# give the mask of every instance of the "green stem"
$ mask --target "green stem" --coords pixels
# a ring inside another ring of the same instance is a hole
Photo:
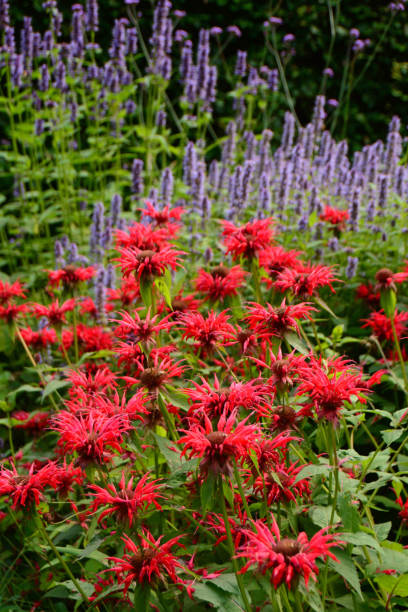
[[[234,461],[234,474],[238,487],[242,502],[248,518],[252,520],[252,517],[246,498],[243,488],[242,483],[237,464],[236,463],[235,458]]]
[[[408,392],[408,380],[406,371],[405,367],[405,363],[402,354],[398,337],[395,325],[394,314],[390,319],[393,333],[394,343],[398,356],[400,363],[406,392]]]
[[[237,560],[235,557],[235,550],[231,532],[230,524],[228,518],[224,495],[222,483],[222,479],[220,477],[219,482],[219,486],[221,506],[227,538],[231,559],[236,577],[239,589],[243,600],[246,612],[251,612],[251,605],[250,605],[241,574],[239,572],[239,568]]]

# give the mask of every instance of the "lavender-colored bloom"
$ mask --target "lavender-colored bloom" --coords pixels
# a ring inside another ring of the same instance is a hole
[[[174,38],[175,42],[183,42],[188,36],[188,32],[182,29],[177,29],[174,34]]]
[[[114,194],[111,200],[111,207],[110,211],[111,215],[111,222],[113,227],[116,227],[118,223],[122,208],[122,198],[120,194]]]
[[[131,114],[135,113],[137,106],[135,102],[131,99],[127,99],[124,105],[125,110],[127,115],[131,115]]]
[[[161,199],[165,205],[170,203],[173,193],[173,189],[174,181],[173,174],[171,168],[164,168],[161,179]]]
[[[32,19],[29,17],[24,17],[23,23],[23,27],[21,31],[21,53],[23,57],[23,61],[25,70],[30,71],[32,66],[34,46],[33,40],[33,36]]]
[[[229,33],[237,37],[241,37],[241,30],[235,25],[231,25],[226,28],[228,33]]]
[[[45,64],[41,64],[40,69],[40,77],[38,85],[39,91],[43,92],[47,91],[49,88],[50,74],[49,76],[48,66]]]
[[[267,82],[267,84],[268,88],[273,92],[277,92],[279,88],[279,73],[277,69],[271,69],[268,75]]]
[[[181,59],[179,69],[182,80],[186,83],[191,77],[191,71],[193,64],[193,59],[192,42],[188,39],[184,44],[181,51]]]
[[[127,56],[130,55],[134,55],[137,53],[138,47],[138,36],[136,28],[129,28],[126,33],[126,46],[125,53]]]
[[[289,33],[285,35],[284,35],[283,39],[282,39],[284,43],[290,43],[294,41],[295,39],[295,38],[294,34],[290,33]]]
[[[335,98],[331,98],[327,100],[327,104],[332,107],[334,108],[338,107],[339,103],[338,100],[334,99]]]
[[[125,60],[126,38],[125,24],[123,19],[116,19],[113,26],[112,35],[112,40],[111,45],[109,49],[109,54],[112,60],[116,61],[120,64],[124,64]]]
[[[325,102],[325,96],[320,95],[316,97],[311,123],[313,124],[315,137],[317,140],[324,127],[324,121],[326,114],[324,110]]]
[[[105,276],[106,272],[103,266],[100,266],[96,274],[94,287],[95,293],[95,304],[97,312],[97,322],[103,325],[106,321],[106,295]]]
[[[270,24],[280,26],[283,22],[282,18],[275,16],[270,16],[268,20]]]
[[[299,220],[298,225],[298,230],[302,232],[308,229],[309,224],[308,221],[308,217],[307,213],[304,213]]]
[[[286,155],[289,155],[291,147],[293,146],[293,142],[295,133],[295,120],[292,114],[286,111],[284,119],[284,123],[281,142],[281,145]]]
[[[110,289],[114,289],[116,284],[115,270],[115,266],[112,264],[108,264],[108,265],[105,271],[105,284],[106,288]]]
[[[40,136],[44,131],[44,120],[41,118],[36,118],[34,126],[34,132],[36,136]]]
[[[164,128],[166,127],[167,115],[165,111],[163,110],[159,110],[156,115],[156,117],[155,122],[157,127],[165,129]]]
[[[212,160],[209,167],[208,181],[213,188],[217,188],[219,181],[219,164],[217,160]]]
[[[201,29],[199,33],[199,39],[197,53],[197,84],[198,98],[205,99],[208,87],[209,71],[209,57],[210,53],[209,30]]]
[[[57,38],[62,35],[61,34],[61,29],[63,21],[63,17],[61,12],[57,10],[53,10],[51,20],[51,31],[48,31],[51,36],[51,40],[52,39],[54,35],[56,39]],[[45,36],[44,34],[44,38],[45,40]]]
[[[360,189],[356,188],[353,193],[348,210],[349,216],[348,223],[352,231],[358,231],[359,212],[360,206],[360,200],[361,194]]]
[[[105,226],[102,238],[102,242],[101,245],[104,251],[110,248],[112,243],[112,219],[108,217],[105,221]]]
[[[183,180],[186,185],[191,186],[193,182],[193,178],[196,174],[197,170],[197,154],[194,143],[190,141],[187,145],[185,150],[185,154],[183,160]]]
[[[333,237],[329,239],[327,245],[330,251],[336,252],[338,251],[340,247],[338,238],[337,237]]]
[[[66,69],[65,65],[62,61],[58,61],[53,73],[54,83],[55,87],[63,92],[67,92],[68,88],[66,80]]]
[[[380,211],[379,214],[383,214],[384,209],[385,211],[388,196],[389,184],[389,176],[382,176],[380,179],[379,184],[378,207]]]
[[[85,44],[84,37],[85,15],[83,11],[83,7],[80,5],[73,5],[72,8],[73,12],[72,16],[71,37],[71,48],[72,52],[75,57],[82,57],[84,52]]]
[[[85,22],[87,31],[97,32],[99,28],[98,11],[98,0],[86,0],[86,11]]]
[[[323,74],[328,77],[331,78],[334,76],[334,72],[332,68],[328,67],[323,70]]]
[[[8,0],[0,0],[0,28],[2,29],[6,27],[6,26],[10,26],[9,4]]]
[[[186,15],[186,11],[178,9],[177,9],[173,11],[174,16],[178,18],[179,19],[185,16]]]
[[[94,210],[92,220],[90,240],[90,253],[94,256],[96,261],[101,261],[103,256],[104,230],[104,206],[102,202],[97,202],[94,207]]]
[[[217,36],[221,34],[222,34],[223,31],[221,27],[217,26],[213,26],[209,31],[211,36]]]
[[[247,53],[246,51],[238,50],[237,52],[237,56],[235,68],[235,75],[236,75],[242,78],[245,77],[247,69]]]
[[[10,73],[12,85],[16,88],[22,87],[22,80],[24,69],[23,56],[20,54],[14,54],[10,59]]]
[[[211,262],[213,258],[213,252],[211,248],[209,247],[207,247],[204,252],[204,259],[207,264]]]
[[[357,269],[359,261],[358,257],[356,257],[348,256],[347,260],[347,264],[345,272],[346,276],[349,280],[353,278],[356,274]]]
[[[64,248],[61,242],[62,241],[56,240],[54,244],[54,254],[56,262],[57,268],[59,268],[64,267],[65,263],[64,256]]]
[[[257,170],[259,175],[268,170],[268,162],[270,159],[270,155],[271,149],[270,144],[273,136],[273,132],[267,129],[262,132],[262,138],[259,146],[258,159],[258,166]]]
[[[134,159],[132,163],[132,183],[131,190],[134,195],[138,197],[142,195],[144,190],[143,171],[144,165],[142,159]]]
[[[259,204],[260,208],[264,211],[269,211],[271,208],[271,191],[270,187],[269,178],[265,172],[261,174],[259,181]]]
[[[353,38],[357,39],[360,35],[360,31],[356,28],[352,28],[349,32],[349,35]]]

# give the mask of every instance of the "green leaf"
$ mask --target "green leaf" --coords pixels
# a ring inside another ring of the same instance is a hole
[[[388,593],[394,596],[404,597],[408,597],[408,574],[405,574],[398,576],[386,574],[379,574],[373,577],[378,585]]]
[[[329,566],[343,577],[357,593],[362,600],[363,598],[360,585],[360,581],[358,575],[355,565],[352,559],[349,554],[343,550],[335,549],[335,555],[338,560],[338,563],[331,559],[329,559]]]
[[[201,507],[204,518],[206,516],[207,510],[213,503],[215,497],[214,494],[216,486],[216,478],[214,474],[208,473],[207,477],[204,480],[202,486],[201,484],[200,493]]]
[[[70,385],[70,381],[53,380],[48,383],[44,389],[42,396],[43,400],[44,399],[49,395],[59,389],[66,387]]]
[[[294,332],[289,331],[284,334],[284,336],[285,340],[289,343],[292,348],[294,348],[302,354],[305,355],[309,354],[309,350],[308,349],[301,338]]]
[[[341,539],[346,542],[352,544],[356,546],[367,546],[375,549],[380,552],[381,548],[376,539],[372,536],[363,532],[356,533],[341,533]]]
[[[147,308],[151,307],[152,303],[152,284],[142,279],[140,279],[139,287],[141,296],[144,303],[146,307]]]
[[[207,582],[205,583],[200,583],[194,584],[194,597],[197,599],[213,605],[215,609],[224,612],[233,612],[242,611],[241,600],[238,596],[232,598],[231,593],[225,591],[211,583]]]
[[[387,317],[390,319],[394,316],[396,305],[396,292],[390,288],[381,290],[380,298],[380,303]]]
[[[401,437],[405,430],[403,429],[388,429],[382,431],[382,437],[385,443],[385,444],[390,445]]]
[[[326,527],[331,526],[330,521],[331,521],[332,509],[330,506],[315,506],[311,508],[309,513],[310,517],[314,524],[322,528]],[[340,516],[336,513],[334,513],[333,521],[332,525],[340,521]]]
[[[172,304],[171,303],[171,295],[169,287],[163,279],[164,278],[158,278],[156,279],[155,279],[154,283],[158,290],[164,297],[167,305],[171,308]]]
[[[314,300],[321,308],[329,313],[333,318],[338,319],[337,315],[333,312],[327,304],[320,296],[316,295],[315,297],[314,295]]]
[[[307,465],[298,473],[296,477],[295,484],[301,480],[307,478],[317,475],[323,474],[328,475],[329,471],[333,469],[330,465],[326,464],[322,464],[316,465]]]
[[[340,495],[338,501],[338,505],[339,513],[343,523],[344,527],[347,531],[356,532],[358,531],[360,524],[360,517],[356,507],[352,505],[351,496],[349,495]]]
[[[158,445],[159,449],[161,453],[164,457],[171,471],[173,471],[179,467],[181,463],[179,453],[173,450],[174,446],[174,442],[172,442],[168,439],[164,437],[158,435],[154,433],[154,437]]]

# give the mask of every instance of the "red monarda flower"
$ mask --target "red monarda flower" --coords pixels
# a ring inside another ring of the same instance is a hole
[[[16,297],[20,297],[24,298],[26,297],[22,285],[18,280],[11,284],[6,281],[0,280],[0,305],[4,306],[8,304],[12,299]]]
[[[396,501],[401,508],[401,510],[398,514],[400,517],[403,524],[407,525],[408,523],[408,498],[404,503],[400,495],[396,500]]]
[[[380,292],[374,292],[374,286],[370,283],[366,285],[362,284],[357,287],[356,292],[357,298],[367,302],[368,305],[374,308],[378,307],[380,303]]]
[[[85,465],[90,463],[103,464],[112,458],[111,450],[122,451],[123,434],[129,432],[133,427],[130,423],[127,415],[120,414],[109,417],[95,410],[89,410],[88,413],[76,414],[66,411],[61,411],[53,417],[52,429],[60,433],[58,444],[63,453],[78,453],[80,464]]]
[[[290,442],[299,440],[299,438],[290,435],[286,432],[277,435],[273,438],[264,438],[256,442],[253,448],[257,457],[257,468],[251,458],[251,462],[253,465],[253,474],[256,475],[258,471],[263,472],[268,471],[275,464],[279,464],[281,461],[281,453],[285,456],[287,446]]]
[[[80,351],[81,353],[86,352],[94,352],[106,349],[112,349],[112,339],[110,333],[105,331],[102,327],[94,326],[92,327],[79,323],[76,328]],[[62,342],[66,350],[67,350],[73,345],[74,339],[73,331],[69,330],[64,330],[62,333]]]
[[[269,351],[268,363],[262,360],[252,357],[251,360],[264,369],[270,370],[269,371],[270,376],[267,381],[267,386],[271,394],[276,391],[280,393],[285,392],[294,385],[294,380],[299,374],[299,369],[304,361],[304,357],[295,354],[296,351],[283,355],[280,347],[276,355],[270,348]]]
[[[182,361],[175,362],[169,357],[160,352],[156,352],[151,355],[152,359],[149,365],[140,360],[136,361],[139,371],[134,377],[126,376],[122,377],[130,386],[136,384],[147,389],[150,392],[156,392],[172,381],[172,379],[180,377],[186,368],[181,365]]]
[[[369,392],[366,385],[362,384],[362,373],[354,368],[349,370],[335,368],[329,366],[324,368],[320,362],[313,357],[310,364],[305,364],[301,370],[300,375],[301,382],[296,395],[308,395],[310,400],[304,404],[306,411],[314,406],[318,418],[337,423],[341,409],[343,408],[345,401],[351,402],[351,396],[356,396],[361,402],[365,403],[367,399],[361,394]]]
[[[79,370],[78,371],[72,370],[67,372],[66,377],[72,383],[72,387],[69,390],[70,398],[83,397],[83,394],[88,395],[92,395],[98,393],[104,393],[117,387],[116,376],[115,374],[111,372],[107,366],[102,366],[97,369],[95,373],[89,373]]]
[[[220,417],[222,413],[230,413],[239,407],[256,412],[266,403],[264,385],[260,384],[259,380],[254,380],[246,382],[234,382],[226,387],[221,387],[216,374],[213,387],[201,376],[201,385],[193,381],[194,389],[184,389],[183,392],[189,397],[191,404],[190,413],[194,416],[200,417],[201,412],[205,413],[209,418]]]
[[[383,310],[371,313],[368,319],[363,319],[364,323],[363,328],[371,328],[373,334],[381,341],[386,340],[392,342],[393,340],[393,333],[391,321],[384,312]],[[406,333],[406,326],[408,319],[408,312],[399,312],[395,309],[394,319],[394,323],[398,339],[400,339],[405,331]]]
[[[293,269],[285,269],[279,274],[273,286],[281,292],[290,291],[294,294],[299,297],[311,296],[316,293],[317,289],[323,286],[328,286],[333,293],[335,292],[332,286],[332,282],[337,280],[332,268],[329,266],[308,264],[297,270]]]
[[[61,284],[66,288],[71,288],[94,277],[96,273],[95,267],[87,267],[83,268],[70,264],[59,270],[47,270],[49,282],[53,286],[58,286]]]
[[[248,309],[248,313],[245,318],[248,322],[249,327],[260,337],[269,340],[274,337],[278,337],[283,338],[288,331],[295,331],[299,334],[300,332],[298,324],[298,320],[307,318],[310,319],[310,313],[317,310],[308,303],[303,303],[288,305],[286,303],[286,299],[284,299],[279,307],[275,307],[268,303],[265,307],[257,303],[252,303]]]
[[[227,346],[231,345],[239,344],[242,355],[247,355],[251,353],[259,344],[259,340],[253,330],[236,325],[234,331],[233,339],[226,344]]]
[[[95,485],[88,485],[93,492],[91,493],[95,498],[93,502],[93,511],[98,510],[100,506],[109,506],[101,514],[98,520],[100,523],[107,515],[112,515],[122,523],[128,523],[130,527],[136,517],[137,517],[152,505],[161,510],[157,500],[164,497],[159,494],[160,485],[157,480],[148,482],[149,475],[145,474],[137,483],[134,487],[133,483],[134,477],[132,476],[126,485],[124,472],[122,476],[117,489],[113,483],[108,483],[105,488]]]
[[[298,466],[294,464],[286,466],[284,462],[269,464],[269,469],[261,476],[256,477],[254,483],[254,491],[263,498],[265,491],[268,504],[272,504],[278,502],[283,502],[296,501],[297,497],[309,496],[311,492],[308,479],[303,479],[296,482],[297,474],[305,467],[304,465]]]
[[[14,425],[14,428],[19,429],[25,429],[29,430],[33,432],[40,432],[45,429],[48,425],[50,416],[48,412],[37,412],[33,414],[22,410],[20,410],[12,413],[12,418],[21,422]]]
[[[76,304],[75,299],[72,298],[59,305],[58,299],[47,306],[36,303],[32,305],[34,315],[38,318],[45,317],[49,320],[50,325],[59,326],[66,322],[65,313],[74,310]]]
[[[290,589],[297,584],[299,576],[304,576],[306,587],[310,578],[316,580],[316,575],[320,572],[315,562],[318,558],[324,561],[328,556],[335,561],[338,561],[330,549],[335,546],[340,546],[343,542],[336,540],[332,534],[326,534],[327,528],[320,530],[309,540],[305,532],[301,532],[296,539],[286,538],[281,538],[278,526],[274,518],[271,529],[261,520],[253,521],[254,530],[245,530],[247,541],[240,549],[237,556],[248,560],[241,572],[246,572],[251,567],[255,565],[262,574],[269,572],[271,581],[276,590],[283,583]]]
[[[174,207],[171,210],[167,204],[161,211],[154,208],[150,201],[145,201],[146,208],[142,211],[142,215],[153,219],[156,226],[165,229],[168,237],[174,237],[177,233],[181,226],[182,225],[174,221],[179,221],[185,210],[181,207]]]
[[[140,584],[151,584],[158,581],[165,582],[170,578],[173,583],[180,584],[185,584],[176,574],[176,569],[184,567],[183,565],[171,551],[175,545],[182,546],[179,542],[182,536],[177,536],[164,543],[162,541],[163,536],[160,536],[156,541],[149,531],[143,529],[139,535],[139,539],[141,543],[141,547],[130,539],[127,535],[121,538],[125,543],[125,553],[122,558],[114,557],[109,557],[109,560],[114,561],[118,564],[109,570],[115,572],[119,583],[124,585],[124,595],[127,592],[132,582],[136,582]]]
[[[18,305],[10,303],[4,306],[0,306],[0,318],[8,323],[11,323],[19,318],[20,314],[24,313],[28,311],[27,305],[23,304]]]
[[[54,329],[45,328],[41,330],[35,331],[30,328],[20,328],[20,333],[27,345],[32,347],[36,350],[44,349],[50,344],[54,343],[58,340]]]
[[[227,253],[231,253],[234,259],[239,259],[240,256],[250,260],[256,256],[263,250],[271,246],[273,235],[273,231],[271,227],[274,222],[273,218],[265,218],[267,219],[257,220],[247,223],[240,227],[235,226],[231,221],[222,221],[223,229],[222,234],[224,238],[224,243],[227,248]]]
[[[56,476],[57,482],[55,488],[58,493],[64,498],[73,490],[74,483],[82,485],[85,475],[81,468],[74,466],[73,462],[67,464],[65,457],[63,465],[56,465],[57,469]]]
[[[345,230],[345,221],[349,219],[349,215],[348,211],[336,209],[326,205],[325,209],[320,215],[319,219],[328,223],[333,226],[335,230],[339,232]]]
[[[211,310],[208,313],[206,319],[202,314],[197,312],[185,313],[179,317],[179,321],[182,331],[182,338],[191,338],[195,340],[195,349],[201,350],[205,353],[211,352],[217,344],[221,344],[234,336],[234,328],[229,322],[229,317],[226,310],[218,314]]]
[[[107,300],[110,302],[116,301],[120,301],[123,307],[133,305],[140,297],[140,290],[138,282],[131,276],[123,280],[121,286],[117,289],[107,289]]]
[[[252,447],[261,433],[257,425],[247,425],[248,416],[236,425],[236,409],[227,417],[226,411],[222,414],[215,429],[207,416],[203,414],[203,425],[196,423],[192,424],[190,430],[182,430],[186,435],[177,442],[184,445],[182,456],[188,454],[189,457],[203,457],[199,468],[205,476],[210,472],[215,475],[222,474],[230,476],[233,470],[232,460],[242,459],[247,455],[248,449]]]
[[[247,273],[239,265],[229,268],[221,264],[216,266],[209,272],[203,269],[199,270],[198,277],[194,282],[196,290],[205,295],[205,300],[216,301],[222,301],[228,296],[233,296],[237,295],[237,290],[242,286]]]
[[[378,270],[375,276],[376,284],[373,291],[382,291],[387,289],[391,289],[396,292],[397,290],[395,283],[402,283],[408,279],[408,272],[393,273],[392,271],[387,268],[383,268]]]
[[[132,316],[125,311],[121,311],[117,314],[121,315],[121,319],[111,319],[111,321],[120,324],[114,330],[114,334],[119,338],[125,339],[130,338],[135,343],[141,342],[147,344],[152,343],[157,335],[163,330],[167,331],[177,323],[174,321],[169,321],[170,315],[168,315],[159,321],[159,314],[151,317],[149,308],[145,318],[141,318],[135,309]]]
[[[169,246],[164,246],[159,250],[142,250],[134,247],[124,248],[119,248],[118,250],[121,256],[117,259],[119,268],[121,267],[123,275],[126,278],[133,274],[138,281],[151,282],[156,278],[161,276],[165,273],[166,269],[176,270],[176,268],[181,266],[179,260],[179,256],[185,252],[176,250]]]
[[[262,250],[259,254],[259,265],[267,271],[271,279],[275,280],[280,272],[287,268],[297,269],[304,264],[297,257],[302,254],[300,251],[292,250],[287,250],[282,247],[277,245]]]
[[[12,502],[12,509],[28,508],[33,504],[38,505],[43,497],[43,491],[46,486],[56,486],[56,471],[55,464],[50,462],[40,469],[36,469],[36,465],[34,461],[29,468],[28,474],[20,474],[16,469],[14,464],[11,464],[11,469],[8,469],[3,466],[0,467],[0,497],[6,495]]]
[[[116,247],[135,248],[143,251],[146,250],[151,250],[156,251],[167,245],[168,233],[165,228],[154,228],[151,224],[133,223],[126,231],[120,230],[116,230]]]

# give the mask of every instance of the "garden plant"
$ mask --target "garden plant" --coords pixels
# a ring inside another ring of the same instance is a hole
[[[143,2],[124,0],[122,17],[114,20],[111,40],[100,39],[97,0],[72,5],[70,24],[64,22],[56,0],[43,2],[48,28],[37,32],[29,15],[19,29],[12,23],[8,0],[0,0],[0,186],[0,612],[128,611],[363,612],[408,610],[408,358],[407,149],[400,118],[390,115],[387,136],[351,153],[347,140],[333,137],[336,123],[349,121],[351,73],[357,78],[375,60],[376,44],[361,37],[357,26],[349,32],[339,99],[326,99],[319,84],[310,123],[302,125],[286,71],[294,39],[281,15],[267,13],[259,28],[264,63],[256,66],[244,48],[232,53],[243,35],[237,26],[183,30],[184,13],[167,0],[154,2],[152,23],[142,27]],[[322,86],[333,77],[329,51],[322,69]],[[387,7],[394,21],[405,10],[403,1]],[[337,28],[339,2],[327,2]]]

